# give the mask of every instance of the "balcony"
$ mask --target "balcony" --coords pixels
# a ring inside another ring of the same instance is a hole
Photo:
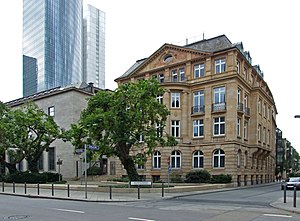
[[[187,82],[188,80],[188,78],[183,76],[177,77],[179,76],[174,76],[170,77],[165,77],[162,82],[161,80],[160,83],[167,83],[171,82],[175,83],[182,82]]]
[[[216,103],[212,104],[212,112],[221,112],[226,111],[226,103],[224,102],[220,103]]]
[[[237,111],[240,113],[244,113],[244,108],[243,103],[238,103],[237,107]]]
[[[201,106],[193,106],[191,109],[191,114],[204,114],[205,110],[205,106],[203,105]]]
[[[250,116],[250,108],[246,107],[245,106],[244,111],[245,116],[251,117]]]

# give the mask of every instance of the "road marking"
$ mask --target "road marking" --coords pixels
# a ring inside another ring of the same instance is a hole
[[[144,221],[156,221],[154,220],[146,219],[142,218],[128,217],[129,220],[133,220]]]
[[[78,213],[83,214],[86,212],[77,210],[61,209],[57,208],[53,208],[51,209],[56,210],[66,212]]]
[[[274,214],[264,214],[264,216],[275,217],[279,217],[288,218],[292,218],[292,216],[288,215]]]

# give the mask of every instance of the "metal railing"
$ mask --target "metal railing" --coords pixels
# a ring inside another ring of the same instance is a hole
[[[193,106],[191,109],[191,114],[198,114],[196,113],[202,114],[203,113],[204,115],[205,110],[205,106],[203,105],[201,106]]]

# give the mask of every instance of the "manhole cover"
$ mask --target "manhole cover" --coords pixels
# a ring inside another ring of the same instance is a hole
[[[13,216],[4,217],[5,220],[16,220],[29,218],[31,216],[25,215],[11,215]]]

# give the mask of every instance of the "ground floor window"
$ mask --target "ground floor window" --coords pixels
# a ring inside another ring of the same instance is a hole
[[[223,150],[219,149],[217,150],[215,150],[213,154],[213,164],[214,168],[224,168],[225,164],[225,152]]]

